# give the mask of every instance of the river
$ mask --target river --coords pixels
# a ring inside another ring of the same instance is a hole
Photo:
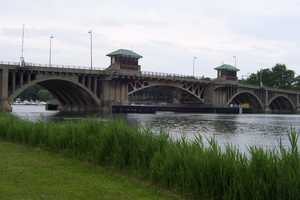
[[[271,149],[277,146],[281,139],[283,144],[288,145],[288,133],[290,128],[293,127],[300,133],[300,115],[280,115],[258,114],[243,114],[239,115],[227,114],[181,114],[166,112],[160,112],[162,113],[150,114],[136,114],[118,115],[118,117],[122,117],[131,123],[148,127],[156,131],[163,130],[169,132],[173,138],[179,138],[183,136],[191,139],[200,134],[205,138],[209,138],[214,137],[220,145],[229,144],[237,145],[241,151],[246,151],[247,147],[254,145]],[[13,114],[27,120],[36,121],[40,120],[45,121],[59,120],[78,119],[82,118],[84,116],[66,116],[53,111],[45,111],[45,106],[17,105],[13,105]]]

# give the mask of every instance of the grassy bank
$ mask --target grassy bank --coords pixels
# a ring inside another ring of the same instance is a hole
[[[27,147],[23,145],[4,142],[0,141],[0,200],[33,200],[37,199],[50,200],[86,200],[97,200],[95,199],[108,200],[116,199],[125,200],[148,200],[159,199],[170,200],[175,198],[175,196],[158,191],[157,188],[136,180],[131,179],[126,176],[118,174],[112,171],[73,159],[68,159],[58,154],[45,151],[38,148]]]
[[[268,151],[253,147],[249,148],[249,157],[245,156],[229,145],[223,153],[220,148],[212,139],[208,148],[204,146],[201,137],[191,143],[185,140],[173,141],[163,134],[156,135],[147,130],[130,127],[121,121],[107,122],[100,122],[93,120],[85,120],[77,122],[45,123],[32,123],[19,120],[3,113],[0,117],[0,137],[4,139],[47,148],[56,151],[63,152],[68,155],[104,166],[112,167],[131,172],[138,176],[170,189],[195,199],[203,198],[210,199],[300,199],[300,158],[297,146],[297,134],[292,132],[290,136],[291,148],[278,147],[278,150]]]

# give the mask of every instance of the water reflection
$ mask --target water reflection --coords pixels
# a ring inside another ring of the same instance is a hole
[[[155,131],[159,131],[163,130],[169,132],[173,138],[179,138],[183,136],[192,139],[199,134],[206,138],[215,137],[218,142],[222,145],[230,143],[239,147],[242,151],[246,150],[248,145],[253,145],[262,146],[268,148],[273,148],[279,144],[281,138],[284,144],[288,144],[288,139],[287,135],[291,126],[296,128],[296,130],[300,131],[300,115],[246,115],[232,115],[210,114],[177,114],[165,112],[154,114],[138,114],[116,115],[112,117],[120,117],[126,119],[129,123],[139,125],[150,128]],[[85,116],[70,115],[65,115],[60,113],[45,111],[44,107],[38,106],[13,106],[13,113],[21,118],[34,121],[41,120],[45,121],[77,119],[84,117]]]
[[[214,131],[217,133],[228,134],[235,134],[235,133],[237,129],[237,115],[226,115],[228,116],[222,115],[215,115],[215,119],[214,119],[210,121],[213,127],[214,127]]]

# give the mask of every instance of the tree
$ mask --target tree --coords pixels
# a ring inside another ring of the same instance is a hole
[[[281,64],[276,64],[276,66],[272,68],[273,76],[273,87],[282,88],[286,88],[284,89],[291,88],[293,84],[293,83],[295,80],[295,72],[292,70],[288,70],[285,65]]]
[[[37,93],[38,100],[46,102],[47,101],[51,99],[52,99],[52,97],[50,93],[46,90],[44,89],[40,89]]]
[[[294,87],[296,79],[295,76],[295,72],[292,70],[287,69],[286,65],[282,64],[277,64],[271,69],[267,69],[269,68],[263,69],[261,70],[256,73],[252,73],[247,79],[242,82],[243,83],[254,85],[260,85],[261,80],[264,86],[279,88],[288,89],[289,89]],[[300,77],[298,82],[300,88]]]
[[[244,81],[246,84],[255,85],[259,86],[262,79],[263,85],[268,86],[272,86],[272,71],[269,69],[261,69],[263,70],[256,72],[258,73],[253,73]]]
[[[47,101],[51,99],[53,99],[52,95],[46,90],[40,86],[36,85],[33,85],[35,86],[30,87],[21,93],[18,97],[19,98],[22,100],[32,100],[37,101],[35,100],[43,101]]]
[[[297,89],[300,89],[300,75],[296,77],[295,76],[295,80],[293,86],[293,87]]]

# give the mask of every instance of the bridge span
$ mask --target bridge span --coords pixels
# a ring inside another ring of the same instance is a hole
[[[250,112],[257,113],[300,113],[300,91],[295,91],[264,87],[260,87],[240,84],[237,79],[237,73],[238,69],[229,65],[225,65],[215,68],[218,72],[217,78],[213,79],[208,79],[197,77],[163,73],[143,72],[138,62],[141,56],[129,50],[119,50],[107,55],[111,58],[111,65],[105,69],[96,69],[80,68],[69,66],[40,65],[31,63],[18,63],[0,62],[0,110],[4,112],[10,112],[13,101],[25,90],[34,85],[39,85],[48,90],[59,101],[59,110],[76,112],[97,111],[105,113],[111,113],[114,107],[124,106],[124,107],[140,105],[167,107],[171,105],[172,109],[178,105],[181,109],[186,105],[190,111],[194,105],[195,110],[202,108],[218,108],[223,109],[237,107],[242,107]]]

